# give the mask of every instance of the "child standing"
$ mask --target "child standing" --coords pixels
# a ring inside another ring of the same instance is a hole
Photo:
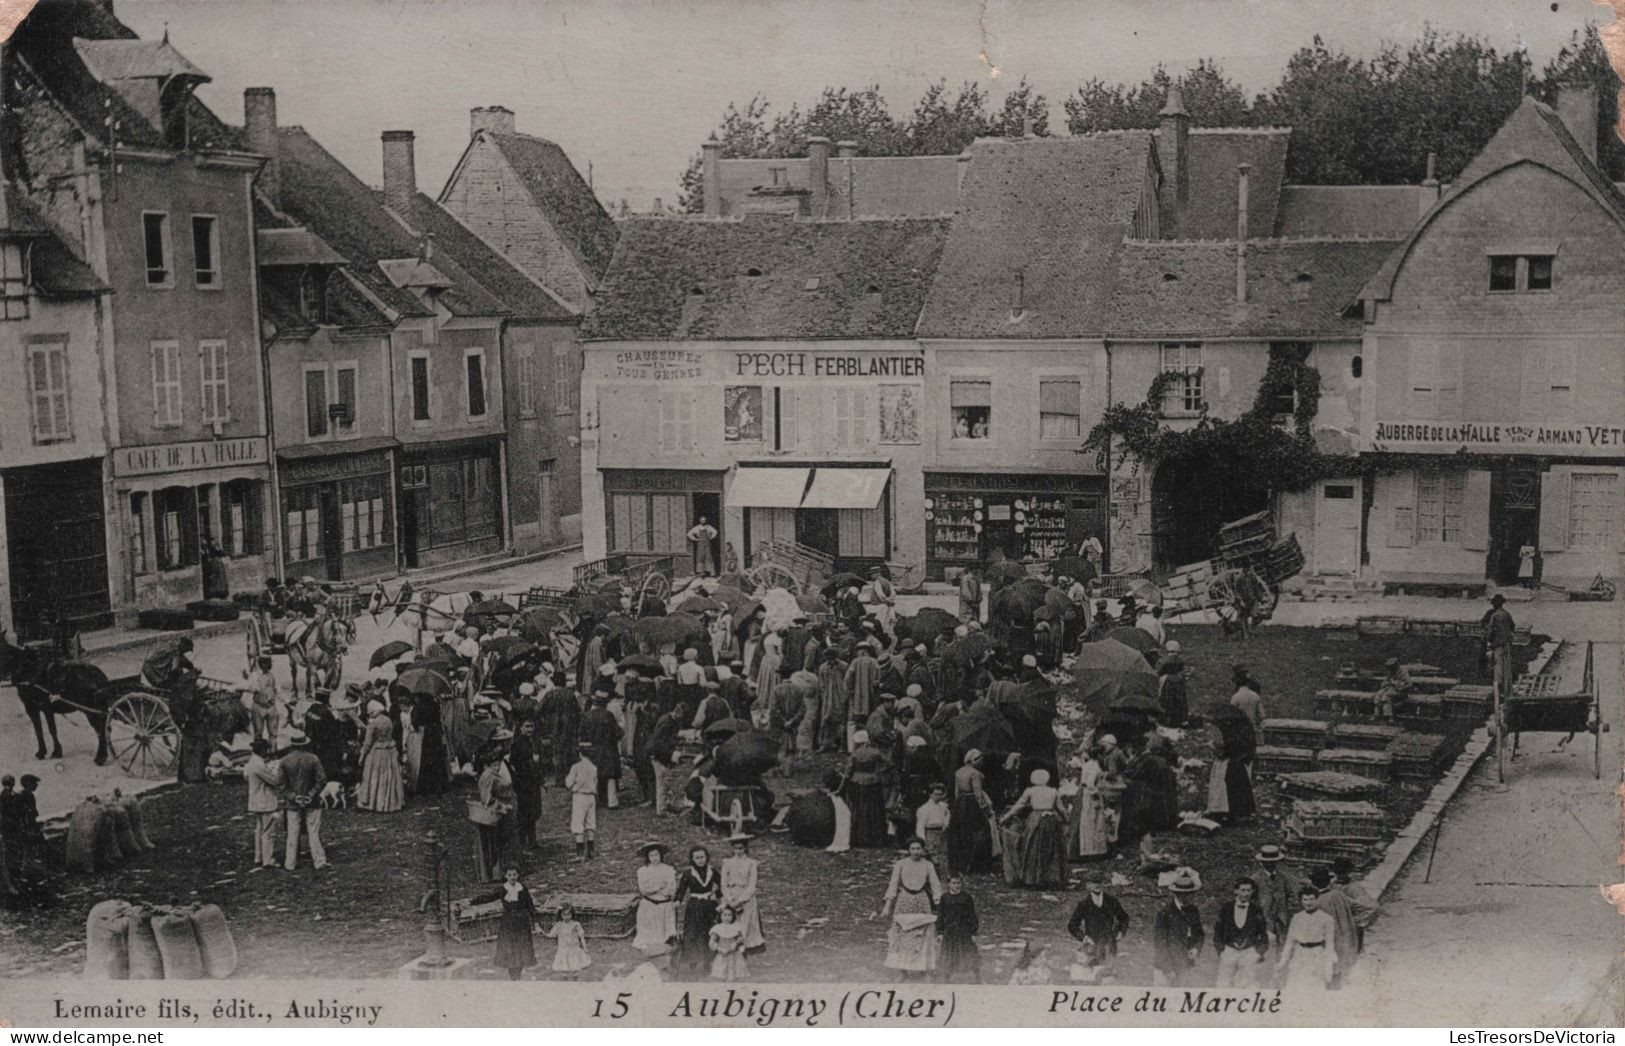
[[[744,949],[744,924],[737,921],[737,911],[733,906],[723,905],[718,911],[720,921],[709,930],[710,949],[716,953],[712,966],[711,978],[724,981],[741,981],[748,978]]]
[[[565,778],[565,786],[571,795],[570,829],[575,841],[576,861],[581,862],[594,857],[594,842],[596,831],[596,817],[598,782],[598,771],[590,756],[594,746],[588,740],[578,745],[578,758]]]
[[[573,906],[566,903],[561,905],[558,918],[548,935],[556,941],[556,951],[552,966],[554,972],[563,974],[563,980],[578,981],[580,972],[590,966],[592,961],[586,949],[584,931],[580,923],[576,921]]]
[[[980,957],[974,938],[979,929],[979,925],[973,898],[963,891],[963,877],[955,873],[947,879],[947,892],[939,901],[938,924],[943,930],[939,972],[941,981],[952,984],[957,977],[968,976],[971,983],[980,983]]]

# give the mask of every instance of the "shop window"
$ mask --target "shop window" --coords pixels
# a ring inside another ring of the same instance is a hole
[[[885,513],[882,507],[871,509],[838,509],[838,546],[840,555],[847,557],[881,558],[886,555]]]
[[[1081,381],[1074,379],[1046,379],[1039,382],[1040,439],[1065,439],[1076,438],[1081,435]]]
[[[150,345],[153,390],[154,424],[161,427],[178,426],[182,421],[182,403],[179,361],[179,343],[175,341],[154,341]]]
[[[1194,342],[1163,343],[1160,348],[1160,373],[1175,375],[1164,390],[1163,412],[1168,415],[1201,413],[1205,408],[1203,381],[1202,344]]]
[[[324,555],[321,539],[319,500],[319,488],[315,486],[284,488],[285,512],[285,547],[288,560],[296,562],[322,559]]]
[[[574,355],[569,345],[554,346],[553,355],[553,380],[555,403],[555,414],[573,414],[579,409],[579,378],[574,363]]]
[[[149,287],[172,287],[171,247],[168,214],[158,212],[144,212],[142,216],[146,274],[146,281]]]
[[[224,550],[231,556],[257,555],[262,551],[263,543],[261,531],[261,486],[258,481],[243,479],[223,484],[221,497],[222,515],[221,526]]]
[[[1415,541],[1457,545],[1461,540],[1462,512],[1466,482],[1466,473],[1458,471],[1421,470],[1416,473],[1416,522]]]
[[[763,407],[761,386],[729,386],[724,389],[724,438],[726,442],[761,442],[763,437]]]
[[[203,421],[207,424],[222,424],[230,420],[227,342],[220,340],[206,340],[199,343]]]
[[[355,365],[335,367],[335,399],[331,415],[335,429],[338,433],[345,434],[352,432],[354,428],[357,405],[357,369]]]
[[[429,360],[427,354],[414,354],[409,359],[410,375],[410,386],[412,417],[414,421],[427,421],[431,418],[430,405]]]
[[[386,543],[387,526],[385,516],[385,502],[382,476],[370,476],[344,481],[339,485],[343,552],[350,552],[374,548]]]
[[[1549,291],[1553,288],[1555,256],[1547,254],[1501,254],[1489,256],[1489,290],[1493,292]]]
[[[153,495],[153,520],[158,569],[162,571],[174,570],[194,565],[197,561],[197,519],[195,495],[191,488],[181,487],[163,488]]]
[[[950,382],[950,405],[953,439],[985,439],[991,435],[991,380],[957,380]]]
[[[32,344],[28,346],[30,398],[33,416],[33,439],[38,444],[72,441],[73,436],[69,401],[67,345],[61,342]]]
[[[220,285],[218,223],[214,216],[194,215],[192,221],[194,264],[196,285],[201,288],[218,289]]]
[[[870,434],[868,426],[868,401],[867,390],[863,388],[838,388],[834,390],[835,396],[835,426],[836,448],[843,450],[859,450],[867,448],[870,443]]]
[[[1617,540],[1621,525],[1619,478],[1615,473],[1573,472],[1570,477],[1569,519],[1567,547],[1571,549],[1588,548],[1612,548]]]
[[[689,500],[686,495],[661,495],[613,493],[609,495],[609,535],[613,551],[679,553],[688,549],[686,534],[692,524],[688,522]]]
[[[327,374],[324,367],[308,367],[305,372],[305,403],[307,423],[307,435],[312,438],[326,436],[329,431],[329,420],[327,394]]]
[[[29,252],[25,246],[14,243],[0,244],[0,319],[7,320],[27,319],[29,315],[30,299]]]
[[[465,380],[467,411],[467,416],[471,419],[484,417],[487,411],[487,395],[484,366],[485,359],[483,350],[467,350],[465,354]]]
[[[148,548],[148,495],[144,492],[132,492],[129,499],[129,554],[133,573],[139,576],[150,573],[150,562]]]
[[[1411,346],[1410,359],[1411,388],[1410,401],[1412,416],[1417,419],[1454,420],[1460,415],[1461,347],[1459,343],[1416,343]]]
[[[792,542],[796,541],[795,510],[787,508],[749,508],[747,512],[750,535],[750,549],[753,556],[763,545],[773,542]]]
[[[695,409],[695,397],[693,393],[684,391],[662,393],[659,400],[659,423],[658,442],[660,450],[667,453],[679,452],[692,449],[696,442]]]

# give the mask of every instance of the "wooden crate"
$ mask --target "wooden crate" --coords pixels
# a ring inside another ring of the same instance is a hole
[[[1294,800],[1292,811],[1283,823],[1289,834],[1307,842],[1358,841],[1377,840],[1382,837],[1383,822],[1381,809],[1368,801]]]
[[[1394,777],[1406,779],[1430,779],[1442,769],[1444,758],[1444,737],[1434,734],[1409,732],[1399,735],[1389,745],[1388,752],[1391,757],[1391,771]]]
[[[1317,769],[1337,772],[1379,779],[1387,779],[1391,774],[1392,757],[1385,751],[1373,751],[1362,749],[1339,748],[1322,750],[1317,754],[1316,763]]]
[[[1412,687],[1414,692],[1429,693],[1442,693],[1454,688],[1461,683],[1460,679],[1453,677],[1439,675],[1437,676],[1420,676],[1412,678]]]
[[[1386,787],[1384,782],[1365,776],[1325,770],[1283,774],[1277,779],[1289,795],[1310,798],[1357,799],[1380,796]]]
[[[1330,737],[1330,723],[1318,720],[1266,718],[1262,724],[1263,743],[1268,746],[1316,749],[1324,747]]]
[[[1284,774],[1309,771],[1313,768],[1314,750],[1307,748],[1267,745],[1262,745],[1255,748],[1254,769],[1258,774]]]
[[[572,903],[577,921],[582,925],[586,938],[622,939],[631,935],[636,931],[636,911],[640,897],[635,894],[559,893],[551,896],[542,904],[537,925],[544,931],[550,931],[564,902]]]
[[[1402,616],[1382,615],[1361,616],[1357,620],[1357,630],[1362,635],[1396,635],[1403,634],[1406,630],[1408,619]]]
[[[1377,711],[1377,698],[1374,692],[1351,690],[1328,689],[1315,692],[1313,703],[1314,710],[1328,714],[1374,716]]]
[[[451,924],[447,932],[454,940],[464,944],[474,944],[495,940],[498,934],[498,928],[502,911],[502,902],[498,900],[475,905],[467,898],[451,902]]]
[[[1443,711],[1443,717],[1449,719],[1459,719],[1482,720],[1489,715],[1493,702],[1493,688],[1489,686],[1478,686],[1458,686],[1440,695]]]
[[[1401,727],[1374,723],[1339,723],[1333,729],[1331,742],[1341,749],[1362,749],[1378,751],[1385,751],[1391,742],[1405,732]]]
[[[1441,696],[1436,694],[1412,694],[1396,705],[1395,714],[1400,718],[1433,721],[1440,719],[1443,714],[1443,701]]]
[[[1436,636],[1455,636],[1459,634],[1459,623],[1451,621],[1409,620],[1407,630],[1410,634]]]

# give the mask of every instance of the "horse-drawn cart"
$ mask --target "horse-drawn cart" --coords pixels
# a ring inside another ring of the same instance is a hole
[[[128,775],[146,779],[160,779],[174,774],[181,747],[182,722],[187,715],[203,715],[212,737],[225,732],[226,725],[241,719],[240,689],[230,682],[202,677],[196,680],[195,703],[184,712],[174,706],[181,696],[177,691],[152,686],[139,675],[109,680],[99,697],[107,710],[103,729],[109,755]],[[61,697],[58,701],[84,713],[91,711]]]
[[[1511,759],[1517,756],[1521,732],[1562,733],[1566,735],[1559,743],[1560,749],[1581,732],[1593,735],[1593,775],[1600,779],[1601,753],[1601,736],[1609,727],[1602,722],[1593,664],[1593,643],[1587,640],[1580,689],[1576,692],[1558,692],[1559,675],[1543,673],[1524,678],[1501,703],[1495,733],[1499,781],[1504,782],[1507,758],[1506,737],[1511,734]]]
[[[792,593],[817,593],[832,574],[834,566],[834,557],[793,541],[771,541],[758,546],[753,555],[755,563],[747,573],[758,591],[780,587]]]
[[[630,593],[633,607],[638,609],[646,599],[664,600],[670,595],[678,561],[677,555],[654,553],[622,552],[575,566],[573,576],[576,588],[581,591],[615,586]]]

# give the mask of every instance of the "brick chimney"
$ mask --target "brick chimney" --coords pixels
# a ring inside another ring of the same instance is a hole
[[[1598,98],[1595,88],[1586,86],[1566,85],[1559,88],[1555,107],[1556,111],[1569,133],[1593,162],[1597,160],[1598,142]]]
[[[272,207],[280,209],[280,169],[278,128],[275,91],[269,87],[248,87],[244,91],[245,130],[250,151],[267,157],[267,162],[258,175],[256,184],[260,192],[270,203]]]
[[[515,133],[515,120],[513,111],[501,106],[475,107],[470,112],[470,137],[474,137],[483,131],[510,135]]]
[[[386,206],[402,215],[408,213],[417,191],[415,182],[414,133],[408,130],[389,130],[382,133],[384,195]]]
[[[820,136],[815,136],[808,139],[808,178],[810,193],[809,199],[811,215],[814,219],[826,217],[829,196],[828,169],[832,145],[830,138]]]
[[[1245,304],[1247,300],[1246,257],[1249,225],[1249,184],[1250,164],[1242,163],[1238,168],[1236,282],[1236,304]]]
[[[1167,197],[1169,203],[1167,229],[1171,238],[1180,238],[1184,235],[1189,194],[1189,141],[1190,117],[1184,106],[1180,88],[1176,85],[1170,85],[1165,104],[1160,114],[1159,156],[1165,182],[1172,188]]]
[[[1430,151],[1427,155],[1426,162],[1426,173],[1419,190],[1418,197],[1418,217],[1425,216],[1439,199],[1440,193],[1440,184],[1436,176],[1437,152]]]
[[[702,166],[703,214],[708,217],[721,217],[722,197],[720,179],[721,143],[716,141],[708,141],[702,144]]]
[[[969,171],[973,153],[967,148],[956,157],[956,189],[962,191],[965,178]]]

